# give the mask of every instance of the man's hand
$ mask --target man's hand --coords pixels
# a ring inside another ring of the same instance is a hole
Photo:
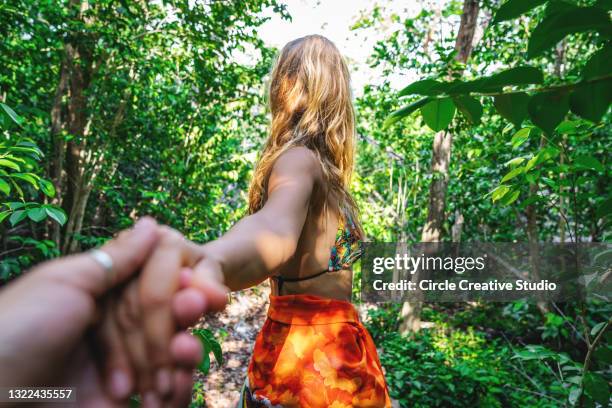
[[[144,218],[133,229],[122,233],[102,248],[113,260],[112,274],[107,271],[89,254],[81,254],[44,263],[9,285],[0,292],[0,386],[74,386],[81,406],[124,406],[140,375],[152,377],[154,373],[140,373],[132,370],[120,332],[134,317],[141,318],[139,305],[122,302],[130,298],[129,293],[138,293],[137,273],[154,253],[156,248],[163,249],[167,244],[163,230],[152,219]],[[176,369],[172,378],[173,398],[170,402],[175,406],[186,405],[190,399],[192,370],[201,358],[201,346],[197,340],[185,333],[179,332],[176,323],[167,343],[167,361]],[[190,289],[180,291],[180,269],[165,269],[166,274],[178,276],[179,287],[173,286],[168,298],[171,317],[181,326],[191,324],[206,308],[206,302],[201,293]],[[144,335],[137,320],[130,335]],[[103,342],[93,342],[94,331]],[[146,349],[135,351],[146,357]],[[147,343],[143,337],[138,337],[141,344]],[[100,373],[100,366],[105,369]]]

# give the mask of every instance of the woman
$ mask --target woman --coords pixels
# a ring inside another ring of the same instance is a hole
[[[221,238],[203,246],[206,267],[223,273],[225,283],[232,291],[249,287],[271,277],[272,287],[268,317],[256,341],[242,397],[242,406],[283,407],[384,407],[391,406],[374,343],[359,321],[357,312],[350,303],[352,284],[351,264],[361,255],[362,232],[358,220],[356,206],[348,191],[354,159],[355,136],[349,74],[346,64],[334,44],[322,36],[312,35],[292,41],[283,48],[272,73],[269,97],[272,119],[270,134],[255,172],[249,195],[250,216],[242,220]]]
[[[168,360],[162,361],[168,343],[163,333],[173,331],[169,313],[159,307],[165,297],[158,291],[165,280],[173,290],[179,287],[177,279],[165,271],[172,271],[184,260],[195,263],[190,285],[199,288],[217,280],[233,290],[245,289],[271,278],[272,288],[268,317],[256,340],[241,401],[242,406],[279,407],[391,407],[380,363],[372,339],[359,321],[357,312],[349,302],[352,288],[352,264],[362,253],[362,233],[355,204],[348,191],[353,166],[355,141],[354,118],[348,69],[336,47],[325,37],[314,35],[292,41],[283,48],[272,72],[269,97],[272,119],[270,134],[256,169],[249,194],[249,214],[219,239],[178,255],[164,255],[151,262],[161,274],[144,271],[140,290],[148,350],[154,365],[160,367],[156,380],[157,390],[162,396],[168,392]]]

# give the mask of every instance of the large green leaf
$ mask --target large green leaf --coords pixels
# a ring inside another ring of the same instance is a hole
[[[567,91],[559,90],[534,94],[528,102],[528,113],[533,123],[549,134],[551,134],[559,123],[561,123],[569,109],[569,105]]]
[[[597,0],[594,5],[597,7],[604,8],[602,9],[608,10],[612,10],[612,0]]]
[[[584,84],[576,88],[570,95],[570,107],[572,112],[581,117],[596,123],[600,121],[603,116],[607,111],[612,100],[612,79],[602,82]]]
[[[502,4],[497,12],[491,24],[495,24],[504,21],[510,20],[516,18],[525,13],[542,4],[548,0],[509,0]]]
[[[386,119],[383,125],[384,130],[385,129],[405,117],[409,115],[426,104],[428,102],[432,99],[427,97],[421,99],[414,102],[391,113]]]
[[[594,53],[589,59],[582,70],[582,77],[586,80],[597,78],[612,74],[612,45],[606,44],[603,48]]]
[[[574,160],[574,164],[578,167],[594,170],[600,172],[605,172],[605,168],[601,162],[594,157],[589,155],[579,155]]]
[[[453,100],[459,111],[473,124],[477,124],[479,123],[483,113],[483,109],[482,106],[478,100],[470,96],[460,96],[453,98]]]
[[[542,72],[537,68],[529,66],[518,66],[494,74],[488,77],[485,77],[480,85],[481,90],[496,89],[508,86],[513,86],[543,83],[544,79]]]
[[[418,81],[412,83],[403,89],[398,93],[398,97],[415,94],[423,95],[428,96],[432,96],[441,93],[441,88],[443,88],[445,84],[441,82],[431,79],[426,79]]]
[[[528,114],[527,108],[529,101],[529,96],[523,92],[517,92],[519,93],[514,93],[499,95],[494,97],[494,105],[499,114],[519,128]]]
[[[610,20],[607,12],[601,8],[597,7],[576,7],[570,10],[566,10],[548,15],[536,26],[532,33],[528,43],[528,58],[533,58],[538,56],[548,49],[556,44],[569,34],[597,30],[606,31],[610,31]]]
[[[440,99],[436,99],[429,102],[420,109],[423,118],[428,127],[435,131],[439,131],[445,129],[451,122],[455,113],[455,106],[453,102],[450,98],[442,98]]]

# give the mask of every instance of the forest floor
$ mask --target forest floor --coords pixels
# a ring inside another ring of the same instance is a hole
[[[209,374],[205,376],[198,372],[195,380],[202,383],[207,407],[212,408],[226,408],[233,407],[237,404],[245,378],[255,338],[265,320],[267,310],[270,287],[267,281],[258,286],[241,291],[232,293],[230,301],[224,311],[216,314],[204,316],[197,326],[207,328],[222,338],[221,343],[224,361],[221,368],[213,361]],[[221,334],[224,330],[227,334]]]

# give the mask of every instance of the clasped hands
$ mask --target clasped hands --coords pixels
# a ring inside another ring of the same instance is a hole
[[[220,264],[205,255],[201,247],[183,238],[181,234],[148,218],[143,218],[131,229],[123,232],[100,249],[112,258],[112,270],[108,270],[90,254],[85,253],[55,260],[40,265],[0,291],[0,381],[0,386],[66,386],[75,387],[79,406],[127,406],[130,395],[140,394],[144,407],[184,407],[190,402],[193,371],[203,356],[200,342],[185,331],[205,312],[222,309],[225,305],[228,291],[223,282]]]

